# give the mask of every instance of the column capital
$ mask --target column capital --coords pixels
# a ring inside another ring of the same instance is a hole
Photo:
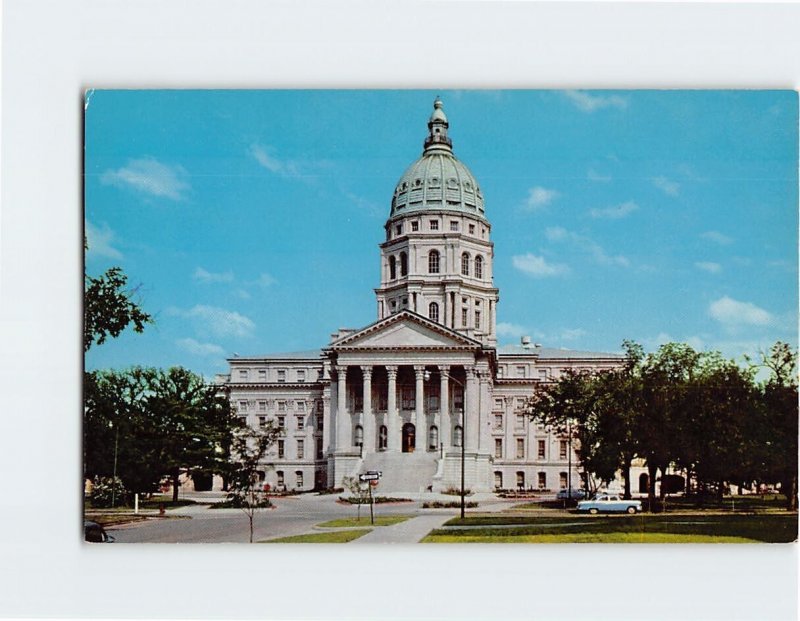
[[[413,369],[414,368],[416,379],[424,379],[425,365],[414,365]]]
[[[486,383],[490,382],[491,375],[489,371],[487,370],[479,370],[481,371],[477,371],[477,373],[481,382]]]
[[[398,365],[388,365],[384,368],[386,368],[387,374],[389,379],[392,380],[397,378],[398,369]]]
[[[362,373],[363,379],[366,380],[371,380],[373,371],[373,367],[370,365],[360,366]]]
[[[464,368],[467,379],[475,379],[477,375],[477,369],[473,366],[466,366],[465,364]]]
[[[445,376],[449,376],[450,365],[438,365],[438,369],[440,373],[443,377]]]
[[[337,375],[344,376],[346,375],[348,367],[347,365],[336,365],[335,368]]]

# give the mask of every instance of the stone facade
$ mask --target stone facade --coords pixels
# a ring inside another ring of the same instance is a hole
[[[601,370],[620,365],[620,355],[543,348],[524,337],[520,345],[497,347],[496,314],[499,293],[492,280],[493,247],[481,189],[469,170],[455,158],[441,101],[435,101],[422,156],[409,167],[396,186],[380,252],[381,282],[376,290],[377,322],[358,330],[339,330],[325,347],[314,351],[230,359],[230,374],[221,379],[236,410],[254,427],[274,420],[285,432],[265,464],[265,482],[280,488],[304,490],[340,486],[344,478],[366,470],[382,470],[381,492],[441,490],[460,487],[462,444],[466,487],[480,492],[498,488],[559,490],[569,481],[578,488],[577,459],[568,441],[529,421],[521,412],[525,400],[541,382],[556,380],[566,369]]]

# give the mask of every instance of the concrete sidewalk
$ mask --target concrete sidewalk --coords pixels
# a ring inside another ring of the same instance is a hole
[[[423,515],[412,518],[404,522],[390,526],[375,527],[371,532],[351,542],[350,545],[359,544],[410,543],[417,543],[432,530],[440,527],[448,520],[455,516],[451,513],[446,514]]]

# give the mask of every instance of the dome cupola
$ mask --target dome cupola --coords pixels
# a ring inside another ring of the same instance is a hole
[[[433,111],[428,122],[428,135],[424,142],[424,149],[421,157],[411,164],[401,177],[396,186],[392,201],[390,220],[424,211],[452,211],[473,216],[485,221],[484,204],[482,192],[476,180],[467,167],[453,155],[452,142],[448,135],[449,123],[443,109],[443,102],[437,96]]]

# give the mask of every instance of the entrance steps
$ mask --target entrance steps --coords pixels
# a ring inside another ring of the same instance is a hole
[[[400,492],[415,493],[425,493],[433,484],[433,480],[438,468],[439,452],[415,452],[411,453],[393,452],[380,452],[366,455],[363,460],[361,472],[373,470],[383,472],[376,493],[383,495]]]

